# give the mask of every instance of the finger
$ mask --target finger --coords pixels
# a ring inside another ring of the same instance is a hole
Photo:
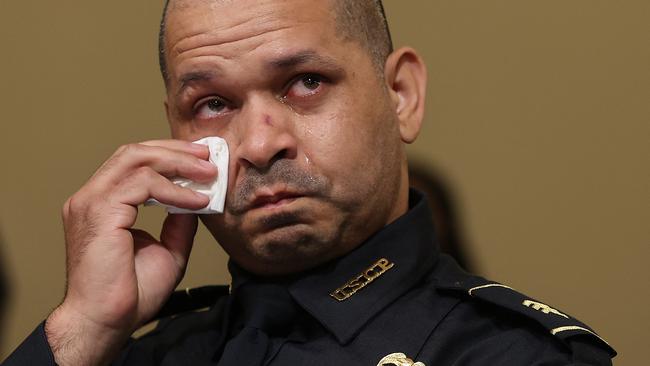
[[[152,198],[164,204],[192,210],[197,210],[206,207],[209,203],[209,197],[200,193],[195,192],[190,189],[181,187],[173,183],[150,168],[146,167],[142,167],[118,185],[110,196],[109,201],[113,203],[124,204],[134,206],[139,205]]]
[[[195,235],[197,230],[198,222],[197,216],[193,214],[170,214],[164,221],[160,236],[162,245],[166,247],[175,258],[180,268],[184,269],[187,263],[193,244]]]
[[[199,182],[208,182],[215,179],[217,175],[217,169],[213,164],[190,153],[178,151],[158,146],[149,146],[142,144],[130,144],[122,147],[101,167],[93,177],[93,183],[110,185],[119,182],[133,170],[144,166],[149,167],[165,177],[183,177]]]
[[[194,143],[182,140],[171,140],[150,140],[139,143],[146,146],[157,147],[163,147],[169,149],[187,153],[194,155],[199,158],[205,160],[209,159],[209,149],[207,145],[199,144]]]

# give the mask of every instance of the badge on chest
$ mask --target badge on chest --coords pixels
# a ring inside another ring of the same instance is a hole
[[[415,362],[409,358],[403,353],[393,353],[386,356],[380,360],[377,366],[427,366],[421,362]]]

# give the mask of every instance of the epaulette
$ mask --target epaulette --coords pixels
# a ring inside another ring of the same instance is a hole
[[[577,338],[588,339],[590,344],[594,344],[609,353],[610,357],[614,357],[617,353],[609,344],[592,329],[578,320],[546,304],[529,297],[505,285],[487,280],[480,277],[467,274],[459,278],[437,281],[436,287],[445,290],[459,291],[472,298],[489,303],[521,315],[536,322],[571,349],[575,347]]]
[[[186,312],[199,310],[199,309],[211,307],[216,303],[218,299],[229,294],[229,286],[225,285],[213,285],[175,291],[172,294],[154,318],[154,320],[171,316]]]

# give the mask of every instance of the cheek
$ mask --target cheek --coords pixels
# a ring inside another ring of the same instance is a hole
[[[371,178],[378,168],[378,162],[376,157],[378,137],[369,126],[373,124],[372,116],[355,115],[352,111],[342,109],[341,111],[312,119],[305,124],[302,143],[306,160],[310,162],[318,172],[327,176],[335,188],[348,190],[357,185],[368,185]]]
[[[345,126],[346,122],[339,113],[332,113],[325,115],[321,115],[309,118],[300,124],[301,143],[307,155],[315,161],[323,160],[340,152],[341,147],[347,145],[351,137]]]

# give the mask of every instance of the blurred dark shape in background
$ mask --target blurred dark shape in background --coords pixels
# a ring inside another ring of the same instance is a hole
[[[8,301],[9,288],[5,271],[4,259],[2,253],[4,246],[4,242],[2,237],[2,233],[0,231],[0,346],[2,343],[4,334],[5,324],[6,309]]]
[[[415,188],[424,193],[427,198],[433,214],[433,222],[440,249],[443,253],[451,255],[466,271],[474,273],[478,270],[470,254],[468,254],[468,248],[463,236],[463,228],[458,219],[458,207],[452,189],[442,175],[434,169],[418,163],[409,162],[409,176],[410,186]]]

